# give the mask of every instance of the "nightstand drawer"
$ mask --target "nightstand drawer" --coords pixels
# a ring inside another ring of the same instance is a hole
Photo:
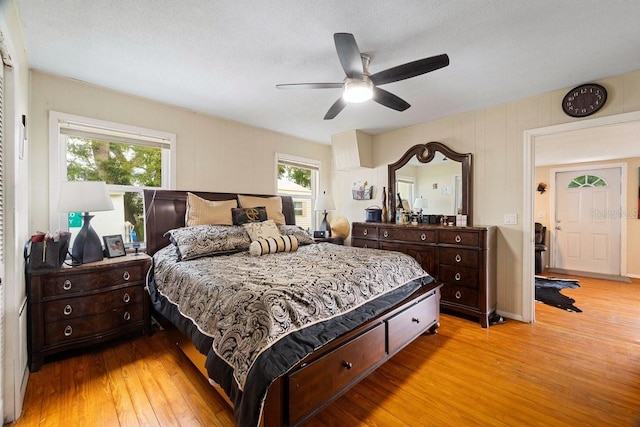
[[[452,248],[439,248],[439,261],[441,265],[445,264],[447,265],[474,268],[479,268],[480,262],[480,252],[475,250]]]
[[[137,282],[142,280],[144,275],[143,270],[140,266],[119,267],[99,272],[88,272],[74,274],[73,269],[69,269],[68,274],[61,274],[46,278],[43,285],[44,297],[69,296],[76,293],[97,290],[121,284]]]
[[[66,321],[50,322],[45,325],[45,344],[50,345],[60,343],[94,335],[101,334],[124,327],[129,324],[142,323],[144,320],[144,315],[143,304],[138,304],[127,307],[124,307],[112,310],[108,312],[82,318],[70,319]]]
[[[143,302],[144,294],[144,289],[140,286],[132,286],[125,288],[119,289],[106,293],[93,295],[85,297],[81,297],[61,299],[45,303],[45,320],[53,322],[66,319],[70,319],[110,311],[116,308],[139,304]]]

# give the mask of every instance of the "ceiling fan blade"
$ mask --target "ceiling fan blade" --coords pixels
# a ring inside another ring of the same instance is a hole
[[[445,67],[449,65],[449,58],[447,54],[439,55],[415,61],[391,68],[374,74],[370,76],[370,80],[376,85],[381,85],[410,78],[436,70]]]
[[[297,83],[293,84],[277,84],[275,88],[282,89],[323,89],[340,88],[344,88],[344,83]]]
[[[323,120],[330,120],[336,117],[345,107],[347,103],[343,98],[344,97],[340,97],[331,107],[325,115]]]
[[[410,104],[405,101],[397,96],[389,92],[377,87],[374,87],[373,100],[378,103],[389,108],[399,111],[403,111],[409,108]]]
[[[334,33],[334,40],[338,56],[345,73],[348,78],[357,79],[361,80],[363,77],[363,65],[360,51],[353,35],[349,33]]]

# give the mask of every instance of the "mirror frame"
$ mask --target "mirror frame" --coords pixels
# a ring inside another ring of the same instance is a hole
[[[454,151],[442,143],[433,141],[423,144],[419,144],[412,147],[396,162],[388,165],[388,211],[389,213],[388,222],[394,222],[396,210],[396,200],[395,196],[396,180],[396,171],[403,167],[415,156],[420,163],[427,163],[434,159],[436,152],[440,152],[446,157],[450,159],[461,163],[462,167],[461,181],[462,191],[462,204],[461,213],[467,216],[467,225],[472,226],[473,203],[472,187],[472,153],[463,154]]]

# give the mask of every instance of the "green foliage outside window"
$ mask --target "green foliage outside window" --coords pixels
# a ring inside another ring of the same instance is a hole
[[[282,164],[278,164],[278,179],[283,179],[288,181],[293,182],[306,188],[311,189],[311,169],[300,168],[293,166]]]

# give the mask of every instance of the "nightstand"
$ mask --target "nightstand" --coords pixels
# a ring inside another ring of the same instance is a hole
[[[316,243],[325,242],[331,243],[339,245],[343,245],[344,243],[344,238],[342,237],[328,237],[326,238],[315,238],[313,239]]]
[[[32,372],[38,371],[47,356],[73,349],[87,347],[117,337],[130,334],[150,333],[150,321],[149,298],[145,289],[145,278],[151,264],[151,258],[145,254],[131,255],[108,259],[73,267],[65,266],[56,270],[33,271],[27,274],[28,312],[28,337],[29,367]]]

